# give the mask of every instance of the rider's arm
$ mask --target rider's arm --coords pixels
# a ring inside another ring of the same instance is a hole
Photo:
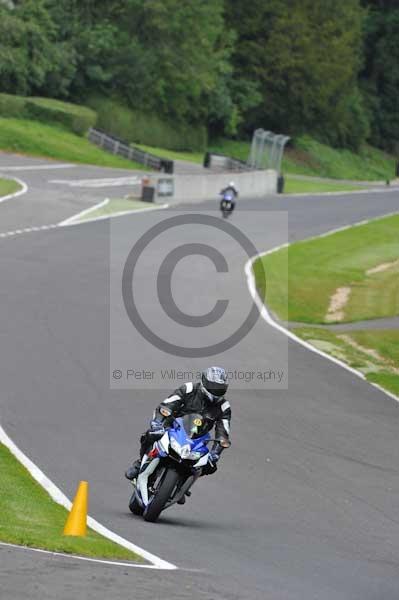
[[[231,412],[231,408],[230,403],[224,399],[220,407],[220,412],[219,416],[216,421],[215,426],[215,438],[216,440],[213,446],[212,451],[220,455],[224,449],[230,445],[230,432]]]
[[[167,418],[170,416],[177,416],[180,412],[182,406],[184,405],[186,396],[190,390],[190,385],[192,390],[193,383],[187,383],[175,390],[171,395],[161,402],[159,406],[155,409],[154,413],[153,418],[163,422],[165,418]]]

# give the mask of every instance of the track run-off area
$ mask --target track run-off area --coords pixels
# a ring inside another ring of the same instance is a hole
[[[1,308],[0,423],[16,444],[70,499],[80,479],[90,481],[90,514],[109,529],[178,567],[176,571],[153,571],[87,563],[0,545],[0,591],[7,600],[29,595],[32,600],[47,598],[160,598],[226,600],[280,598],[284,600],[397,600],[399,593],[399,449],[397,441],[399,406],[394,400],[345,369],[299,345],[259,318],[251,333],[229,352],[229,359],[237,369],[244,359],[261,356],[266,364],[284,363],[288,348],[288,388],[245,390],[231,384],[229,395],[233,413],[232,448],[224,455],[217,473],[198,482],[185,506],[170,508],[154,526],[128,514],[129,487],[122,473],[138,449],[138,438],[147,425],[154,407],[171,389],[110,389],[109,278],[109,220],[68,227],[56,227],[0,239]],[[0,174],[17,176],[29,186],[25,194],[0,204],[0,233],[57,224],[108,197],[121,197],[130,186],[115,186],[115,179],[129,176],[126,171],[66,165],[55,176],[56,163],[0,155]],[[399,194],[394,190],[351,194],[301,197],[271,196],[262,200],[242,199],[230,223],[250,236],[259,253],[288,242],[286,231],[276,226],[275,212],[288,214],[289,241],[304,239],[359,221],[399,211]],[[179,283],[187,281],[188,293],[203,294],[209,284],[209,265],[193,270],[187,260],[179,266]],[[140,236],[153,225],[156,211],[122,216],[126,229]],[[234,267],[234,298],[239,303],[250,302],[243,260]],[[81,187],[53,181],[114,180],[110,187]],[[195,224],[179,229],[178,245],[193,241]],[[216,198],[188,209],[213,214]],[[143,341],[136,354],[152,354]],[[152,368],[157,369],[159,352],[154,352]],[[168,209],[161,213],[165,219],[173,213]],[[181,362],[188,370],[190,359]]]

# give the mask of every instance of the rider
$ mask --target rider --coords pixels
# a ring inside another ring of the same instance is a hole
[[[141,437],[140,459],[136,460],[127,470],[125,474],[126,478],[130,480],[137,478],[140,470],[141,460],[151,447],[154,441],[162,436],[171,418],[175,418],[192,413],[198,413],[207,418],[210,423],[210,429],[215,428],[215,441],[208,457],[208,463],[202,470],[202,475],[214,473],[217,468],[217,463],[223,450],[230,445],[230,429],[231,411],[230,404],[224,397],[228,387],[227,376],[225,370],[219,367],[210,367],[202,372],[201,381],[196,383],[190,382],[184,384],[176,390],[155,409],[149,429]]]
[[[233,181],[231,181],[226,187],[221,190],[220,194],[222,197],[220,204],[220,208],[222,211],[223,206],[223,202],[225,202],[225,194],[230,193],[233,195],[233,199],[230,202],[231,207],[230,209],[232,213],[234,209],[237,197],[238,197],[238,191]]]

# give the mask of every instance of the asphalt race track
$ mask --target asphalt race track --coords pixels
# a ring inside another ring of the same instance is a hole
[[[70,498],[80,478],[89,480],[91,488],[90,514],[112,530],[179,567],[177,571],[165,572],[86,564],[72,559],[56,558],[0,547],[0,597],[11,600],[27,597],[34,599],[104,598],[242,600],[397,600],[399,596],[399,488],[398,405],[390,398],[338,366],[290,341],[288,345],[288,390],[256,390],[244,395],[233,386],[229,395],[233,411],[232,449],[225,455],[217,474],[200,482],[185,507],[173,507],[153,526],[131,516],[127,509],[129,487],[122,475],[128,461],[136,452],[138,438],[162,394],[147,391],[109,390],[108,283],[109,221],[91,223],[0,239],[0,339],[1,423],[13,440]],[[285,242],[284,233],[270,227],[267,211],[288,211],[290,240],[303,239],[350,223],[399,210],[399,193],[389,192],[311,197],[271,197],[263,201],[242,201],[231,222],[250,233],[260,251]],[[31,193],[0,205],[0,232],[19,226],[18,215],[26,223],[44,224],[62,220],[95,201],[92,188],[89,197],[79,189],[47,183],[51,179],[66,179],[68,169],[55,173],[30,174]],[[288,339],[259,320],[244,352],[264,355],[266,363],[284,357]],[[132,230],[144,231],[151,225],[152,213],[124,217]],[[76,167],[80,177],[112,177],[111,170]],[[237,298],[248,294],[242,265],[237,265]],[[43,214],[29,212],[29,202],[39,202],[46,198]],[[200,289],[206,289],[203,270],[197,269],[194,277]],[[189,225],[181,235],[182,244],[194,237]],[[201,205],[201,211],[214,208],[215,201]],[[193,274],[187,270],[187,280],[192,286]],[[28,173],[14,173],[28,181]],[[257,208],[265,211],[260,223]],[[97,202],[106,194],[97,191]]]

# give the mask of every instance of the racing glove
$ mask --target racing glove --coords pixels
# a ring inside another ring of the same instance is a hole
[[[208,462],[213,463],[211,464],[216,464],[220,458],[220,454],[214,451],[211,451],[208,456]]]
[[[203,474],[208,475],[213,474],[217,469],[217,463],[220,457],[218,453],[212,452],[208,453],[208,460],[207,464],[203,467]]]
[[[161,421],[155,419],[151,421],[149,434],[152,435],[160,436],[160,437],[165,433],[165,429]]]

